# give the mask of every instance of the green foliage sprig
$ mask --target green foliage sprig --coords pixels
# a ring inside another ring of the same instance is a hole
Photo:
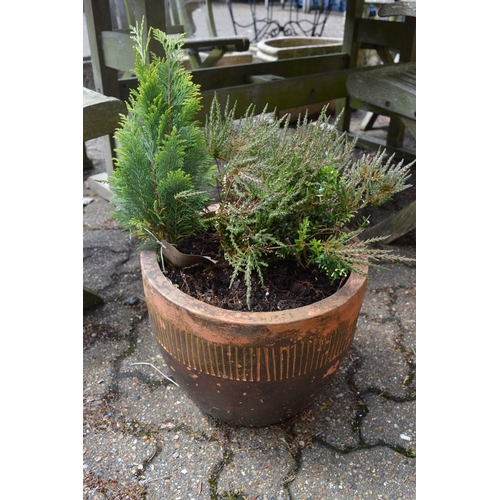
[[[385,160],[382,151],[373,157],[364,156],[358,160],[352,160],[355,141],[348,142],[345,133],[339,133],[337,123],[330,125],[325,106],[316,122],[309,122],[306,115],[292,131],[287,117],[278,120],[265,113],[255,117],[251,106],[242,120],[235,122],[235,107],[230,108],[228,101],[224,113],[215,98],[205,128],[207,142],[218,167],[217,189],[220,195],[220,204],[213,224],[220,236],[225,257],[233,268],[232,281],[242,272],[247,286],[247,302],[250,308],[250,291],[254,272],[264,286],[262,269],[278,259],[294,257],[301,266],[326,273],[332,282],[339,278],[347,277],[351,271],[361,273],[360,265],[369,262],[373,265],[382,260],[406,260],[369,245],[381,238],[364,241],[354,240],[364,228],[347,229],[349,224],[361,209],[369,205],[380,205],[396,193],[407,188],[410,166],[393,165],[392,158]]]
[[[208,204],[207,190],[212,182],[213,161],[209,155],[202,131],[195,117],[201,107],[199,87],[192,82],[191,74],[184,69],[182,61],[183,35],[169,36],[157,29],[151,29],[145,37],[143,24],[132,29],[132,38],[135,42],[136,62],[134,71],[138,80],[138,90],[132,90],[127,106],[129,115],[121,117],[121,127],[115,135],[119,145],[117,149],[116,169],[110,181],[114,195],[110,201],[116,208],[114,215],[121,226],[144,239],[152,233],[159,239],[175,243],[199,229],[202,223],[200,213]],[[165,58],[149,53],[150,33],[164,48]]]

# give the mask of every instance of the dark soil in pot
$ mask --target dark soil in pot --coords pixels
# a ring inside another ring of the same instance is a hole
[[[221,255],[218,240],[214,234],[204,233],[185,239],[177,248],[184,253],[208,256],[217,262],[213,264],[198,264],[182,270],[167,268],[165,273],[169,280],[185,293],[201,301],[223,309],[238,311],[248,311],[246,300],[247,288],[243,277],[238,277],[230,288],[233,269]],[[278,261],[263,270],[265,287],[261,286],[257,276],[253,278],[251,312],[262,312],[287,310],[312,304],[333,294],[342,286],[343,282],[338,281],[332,285],[326,276],[301,268],[295,260],[290,259]]]

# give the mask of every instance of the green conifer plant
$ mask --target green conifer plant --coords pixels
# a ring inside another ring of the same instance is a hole
[[[169,36],[157,29],[153,29],[145,36],[143,26],[136,26],[132,31],[136,55],[135,73],[138,80],[138,90],[132,90],[128,104],[128,116],[122,115],[120,128],[115,135],[119,145],[117,149],[116,168],[109,181],[114,195],[110,201],[115,207],[114,215],[120,225],[142,239],[149,239],[151,234],[160,240],[176,243],[200,228],[202,224],[201,214],[208,201],[207,190],[213,180],[213,161],[209,154],[202,130],[195,118],[201,108],[199,87],[192,82],[191,74],[183,69],[182,58],[183,35]],[[165,56],[161,57],[149,52],[150,33],[164,48]]]
[[[354,222],[361,209],[382,204],[407,187],[410,165],[396,164],[381,151],[374,156],[353,157],[355,141],[348,141],[346,134],[338,132],[338,122],[331,126],[326,106],[314,123],[305,116],[292,129],[288,116],[278,120],[273,112],[255,115],[252,105],[243,118],[237,120],[234,107],[228,101],[223,111],[215,95],[203,129],[195,117],[201,108],[201,94],[182,62],[183,36],[169,36],[157,29],[149,30],[165,50],[165,58],[148,53],[150,34],[144,37],[143,28],[137,26],[131,32],[136,45],[136,73],[139,85],[131,94],[127,116],[122,116],[121,129],[115,134],[118,142],[116,169],[111,179],[116,218],[120,225],[143,239],[167,242],[169,250],[163,245],[163,254],[168,258],[177,251],[172,245],[197,231],[210,230],[218,236],[223,256],[233,268],[232,283],[242,274],[247,287],[247,306],[251,310],[251,290],[254,279],[265,287],[263,269],[282,259],[294,258],[298,265],[315,272],[326,274],[332,282],[346,277],[352,272],[362,273],[360,266],[367,264],[378,268],[381,261],[412,261],[372,245],[384,238],[361,241],[357,238],[367,225]],[[211,200],[207,194],[214,185],[217,196],[217,209],[207,218],[206,209]],[[182,267],[177,260],[170,259],[173,266]]]

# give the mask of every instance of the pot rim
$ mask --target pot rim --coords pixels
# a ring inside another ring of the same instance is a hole
[[[156,290],[163,296],[177,306],[197,315],[226,323],[231,322],[235,324],[258,325],[282,325],[305,317],[310,318],[321,316],[330,311],[343,306],[356,295],[362,291],[366,283],[366,277],[352,271],[347,281],[340,290],[326,298],[309,305],[287,310],[267,312],[237,311],[219,308],[201,301],[181,291],[168,280],[161,270],[157,260],[157,252],[153,250],[141,250],[140,255],[142,275],[148,281],[155,284]],[[359,266],[363,272],[368,273],[368,265]]]

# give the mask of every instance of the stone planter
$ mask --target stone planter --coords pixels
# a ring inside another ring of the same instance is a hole
[[[265,61],[273,61],[283,59],[314,56],[319,55],[337,53],[342,51],[343,38],[337,38],[307,37],[289,36],[263,40],[257,43],[256,48],[255,57]]]
[[[311,404],[315,396],[327,380],[337,369],[348,350],[353,339],[366,288],[366,278],[353,272],[343,287],[335,294],[312,305],[286,311],[259,313],[230,311],[217,308],[186,295],[170,283],[160,270],[155,251],[141,251],[141,265],[144,288],[152,329],[161,352],[176,381],[182,389],[202,410],[216,418],[236,425],[261,426],[276,423],[291,417]]]

